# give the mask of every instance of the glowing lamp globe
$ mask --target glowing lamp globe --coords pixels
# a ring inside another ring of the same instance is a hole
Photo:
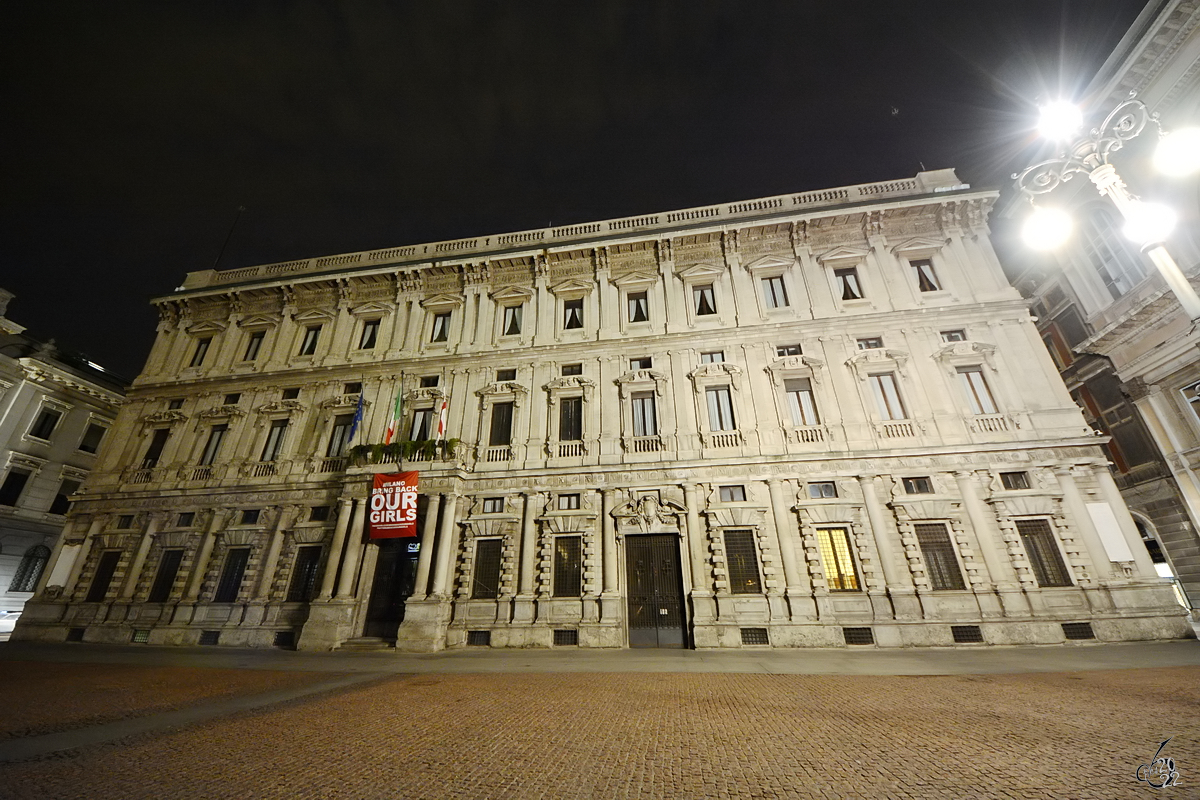
[[[1183,176],[1200,169],[1200,128],[1185,128],[1170,133],[1160,141],[1154,156],[1155,167],[1162,173],[1172,176]]]
[[[1038,129],[1040,135],[1050,140],[1057,141],[1069,139],[1079,131],[1083,121],[1082,114],[1078,107],[1065,101],[1057,101],[1040,107],[1040,113]]]
[[[1176,221],[1176,215],[1173,210],[1162,204],[1137,201],[1125,210],[1126,224],[1123,231],[1129,239],[1140,245],[1162,242],[1171,233]]]
[[[1029,247],[1036,250],[1053,250],[1065,242],[1070,236],[1072,229],[1072,221],[1069,215],[1060,209],[1038,207],[1027,219],[1022,229],[1022,238]]]

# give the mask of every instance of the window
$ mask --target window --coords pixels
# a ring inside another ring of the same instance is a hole
[[[261,513],[259,509],[246,509],[241,512],[240,521],[240,525],[253,525],[258,523]]]
[[[1119,298],[1144,279],[1146,270],[1118,233],[1115,217],[1107,208],[1099,207],[1091,211],[1083,222],[1081,239],[1084,252],[1114,300]]]
[[[333,423],[326,455],[328,457],[341,457],[345,455],[349,440],[349,433],[353,423],[354,414],[345,414],[335,416]]]
[[[752,594],[761,592],[761,584],[753,534],[751,530],[725,530],[724,537],[730,592],[734,594]]]
[[[1029,558],[1032,570],[1040,587],[1072,586],[1068,572],[1056,543],[1049,522],[1039,519],[1016,520],[1016,525]]]
[[[1181,390],[1184,398],[1198,418],[1200,418],[1200,383],[1196,383],[1185,387]]]
[[[931,588],[935,590],[965,590],[965,584],[946,525],[942,523],[915,523],[914,528],[926,566]]]
[[[817,499],[836,498],[838,496],[835,482],[830,481],[828,482],[810,482],[808,485],[808,493],[810,498]]]
[[[658,434],[655,399],[653,392],[640,392],[631,394],[632,409],[633,435],[638,437],[649,436],[654,436]]]
[[[522,310],[523,306],[505,306],[503,310],[503,316],[502,335],[519,335],[521,332]]]
[[[325,522],[330,518],[331,510],[331,506],[316,506],[309,509],[309,520],[315,522]]]
[[[300,392],[300,388],[289,388],[283,390],[281,396],[282,400],[293,400],[298,399]]]
[[[360,394],[362,391],[362,382],[346,382],[343,387],[343,394]]]
[[[170,399],[167,406],[168,410],[177,410],[182,408],[183,404],[183,398]]]
[[[213,464],[217,456],[228,429],[227,424],[217,424],[212,427],[206,444],[202,452],[199,464],[201,466],[209,466]]]
[[[864,295],[857,275],[856,268],[834,269],[834,275],[837,286],[837,292],[843,301],[863,299]]]
[[[1064,369],[1074,361],[1073,354],[1056,325],[1051,324],[1042,335],[1042,339],[1056,366],[1060,370]]]
[[[694,286],[692,289],[693,299],[693,308],[695,315],[699,316],[704,315],[712,315],[716,313],[713,285]]]
[[[96,570],[84,602],[100,602],[105,599],[117,566],[123,552],[116,550],[102,552],[98,561]]]
[[[167,602],[171,595],[185,551],[181,548],[164,549],[160,559],[154,582],[147,598],[147,602],[154,603],[160,603]]]
[[[425,441],[431,439],[431,434],[433,422],[433,408],[414,409],[409,437],[411,441]]]
[[[630,359],[630,370],[644,370],[651,369],[653,365],[652,358],[648,356],[644,357],[634,358]]]
[[[940,291],[942,288],[938,281],[931,262],[929,259],[910,260],[910,265],[913,269],[915,278],[920,292],[929,292]]]
[[[32,473],[17,469],[11,469],[0,486],[0,506],[15,506],[26,484]]]
[[[953,330],[940,331],[941,341],[948,343],[967,341],[967,337],[965,331],[961,329],[957,329]]]
[[[315,354],[322,327],[321,325],[311,325],[306,327],[299,352],[299,356],[311,356]]]
[[[1030,485],[1027,472],[1005,472],[1000,474],[1001,481],[1003,486],[1007,490],[1020,490],[1029,489]]]
[[[913,477],[901,479],[904,490],[907,494],[926,494],[933,493],[932,483],[930,477]]]
[[[229,393],[224,396],[224,405],[235,405],[240,402],[241,394],[239,393]]]
[[[868,375],[881,419],[885,421],[907,419],[907,414],[900,396],[894,374],[890,373]]]
[[[448,342],[451,315],[450,312],[442,312],[434,315],[430,342]]]
[[[504,382],[515,381],[517,374],[516,369],[505,369],[497,371],[497,382]]]
[[[57,493],[49,509],[49,513],[61,515],[68,512],[70,505],[70,498],[80,487],[80,481],[64,479],[61,483]]]
[[[777,357],[793,356],[797,356],[802,354],[801,346],[798,344],[793,344],[789,345],[781,345],[776,347],[776,351]]]
[[[484,498],[482,508],[482,513],[503,513],[503,498],[497,497],[492,498]]]
[[[243,357],[243,361],[253,361],[257,359],[263,342],[265,337],[265,331],[260,331],[249,332],[247,344]]]
[[[202,365],[210,346],[212,339],[211,337],[205,337],[197,340],[195,349],[191,360],[189,364],[190,367],[198,367]]]
[[[737,429],[733,413],[730,390],[728,386],[706,388],[706,398],[708,407],[710,428],[711,431],[729,431]]]
[[[559,536],[554,538],[554,556],[552,597],[578,597],[582,595],[582,575],[581,536]]]
[[[317,578],[323,546],[317,545],[307,545],[298,548],[290,584],[286,598],[286,602],[308,602],[314,598]]]
[[[565,397],[560,399],[559,441],[579,441],[583,440],[582,423],[583,397]]]
[[[763,278],[762,283],[764,295],[768,308],[779,308],[786,307],[790,305],[782,276],[772,276],[774,277]]]
[[[501,539],[479,539],[476,543],[476,548],[472,587],[472,599],[496,599],[499,595],[502,543]]]
[[[643,322],[649,322],[648,305],[648,295],[646,291],[640,292],[632,292],[627,295],[627,305],[628,321],[632,323]]]
[[[854,565],[848,531],[843,528],[817,529],[818,545],[825,570],[826,583],[831,591],[859,591],[860,587]]]
[[[232,603],[236,601],[240,592],[246,567],[249,561],[250,547],[235,547],[228,550],[216,590],[213,599],[213,603]]]
[[[997,409],[982,371],[981,367],[958,367],[957,373],[965,391],[973,414],[977,415],[997,413]]]
[[[559,510],[578,510],[580,507],[580,494],[563,494],[558,496],[558,506]]]
[[[380,321],[379,319],[368,319],[363,321],[363,326],[359,344],[359,349],[373,349],[377,344]]]
[[[579,329],[583,327],[583,298],[565,300],[563,305],[564,313],[564,318],[563,325],[564,329]]]
[[[489,440],[489,446],[501,446],[511,444],[512,434],[512,426],[514,406],[514,402],[502,402],[493,404]]]
[[[94,424],[89,424],[81,441],[78,448],[81,451],[89,453],[96,453],[103,437],[107,430],[103,425]]]
[[[718,363],[723,363],[725,359],[723,351],[713,351],[709,352],[701,352],[701,364]]]
[[[8,591],[13,592],[33,592],[48,562],[51,553],[49,548],[43,545],[34,545],[26,550],[18,566]]]
[[[273,462],[277,460],[280,454],[288,424],[287,418],[272,420],[270,425],[267,438],[262,452],[260,462]]]
[[[134,521],[134,515],[119,515],[116,527],[119,529],[129,529],[133,527]]]
[[[194,523],[195,517],[195,512],[182,512],[177,516],[176,527],[183,528],[191,527]]]
[[[59,411],[43,407],[29,431],[29,436],[44,440],[49,440],[62,415]]]
[[[719,486],[719,497],[722,502],[746,502],[746,495],[744,486],[738,485],[733,485],[729,486]]]
[[[582,375],[583,371],[582,364],[570,364],[566,365],[563,365],[561,369],[561,375],[565,377],[570,376],[577,376]]]
[[[425,388],[434,388],[438,386],[440,381],[440,375],[433,375],[431,376],[422,376],[420,379],[420,387]]]
[[[820,423],[813,395],[810,378],[798,378],[784,380],[784,388],[793,425],[814,426]]]
[[[882,349],[884,345],[881,337],[866,337],[857,339],[856,346],[858,350]]]

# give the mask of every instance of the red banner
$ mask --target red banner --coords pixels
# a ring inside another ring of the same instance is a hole
[[[418,471],[390,474],[375,474],[370,500],[369,535],[370,539],[412,537],[417,537],[417,495]]]

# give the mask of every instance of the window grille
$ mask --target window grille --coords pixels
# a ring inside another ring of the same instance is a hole
[[[9,592],[33,592],[48,562],[51,553],[48,547],[41,545],[34,545],[26,550],[21,559],[9,588]]]
[[[844,640],[847,645],[874,645],[873,633],[873,629],[869,627],[843,627],[842,629]]]
[[[107,428],[101,425],[93,424],[89,424],[86,430],[85,434],[78,447],[78,450],[89,453],[96,453],[105,433],[107,432]]]
[[[122,551],[113,550],[103,552],[98,561],[97,567],[84,602],[102,602],[106,597],[113,577],[122,555]]]
[[[981,643],[985,641],[979,626],[966,625],[960,626],[951,626],[952,635],[955,643],[963,644],[968,643]]]
[[[467,631],[467,646],[490,646],[490,641],[491,631],[477,631]]]
[[[150,630],[148,629],[134,629],[131,638],[132,643],[149,643]]]
[[[321,325],[306,326],[304,335],[299,352],[300,356],[310,356],[315,354],[322,327]]]
[[[958,367],[957,373],[968,399],[972,413],[976,415],[997,413],[997,408],[983,373],[982,368],[976,367]]]
[[[749,530],[727,530],[724,534],[725,551],[731,594],[749,594],[760,593],[762,589],[753,532]]]
[[[251,331],[248,336],[247,345],[243,357],[243,361],[253,361],[257,359],[263,342],[265,337],[265,331]]]
[[[557,629],[553,631],[553,645],[558,646],[577,646],[579,642],[578,637],[578,630],[572,629],[565,629],[559,630]]]
[[[843,528],[817,529],[818,546],[825,569],[826,582],[830,591],[859,591],[860,587],[854,564],[848,531]]]
[[[784,380],[785,393],[793,424],[811,426],[819,424],[819,417],[816,407],[810,379],[806,378]]]
[[[583,327],[583,299],[571,299],[564,301],[564,329],[579,329]]]
[[[502,546],[502,539],[481,539],[476,542],[475,564],[473,573],[472,598],[477,599],[496,599],[499,595],[499,590]]]
[[[582,593],[582,577],[581,536],[557,536],[554,541],[554,568],[553,597],[579,597]]]
[[[298,548],[295,560],[295,564],[286,600],[288,602],[307,602],[312,600],[315,596],[316,583],[323,549],[321,545],[306,545]]]
[[[942,523],[915,523],[914,529],[926,565],[931,588],[935,590],[961,590],[965,588],[964,581],[946,525]]]
[[[159,566],[147,600],[150,603],[161,603],[169,601],[184,555],[184,549],[165,549],[160,558]]]
[[[696,316],[716,314],[714,292],[713,287],[710,283],[709,285],[693,286],[693,306]]]
[[[200,633],[198,644],[204,646],[213,646],[218,645],[220,636],[220,630],[205,630]]]
[[[213,603],[232,603],[236,601],[240,592],[250,553],[250,547],[236,547],[228,550],[220,578],[213,599]]]
[[[1022,540],[1038,585],[1042,587],[1056,587],[1072,585],[1067,569],[1048,521],[1040,519],[1017,520],[1016,525]]]
[[[834,274],[840,298],[844,301],[862,299],[864,295],[855,268],[835,269]]]
[[[648,296],[647,292],[634,292],[627,295],[628,317],[628,321],[632,323],[645,322],[649,321],[648,306]]]
[[[940,291],[942,288],[934,271],[931,261],[927,259],[909,261],[913,269],[917,283],[920,292],[929,292]]]
[[[740,631],[742,645],[770,645],[767,628],[741,628]]]
[[[1088,640],[1096,638],[1090,622],[1082,622],[1080,623],[1062,623],[1061,625],[1065,638],[1069,640]]]
[[[775,276],[762,279],[764,295],[768,308],[772,309],[786,307],[790,305],[783,277],[781,276]]]

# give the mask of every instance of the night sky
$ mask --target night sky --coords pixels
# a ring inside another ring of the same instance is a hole
[[[912,0],[821,2],[613,0],[609,2],[252,2],[5,2],[0,6],[0,285],[17,294],[8,315],[40,339],[50,339],[132,379],[140,369],[154,336],[156,317],[147,300],[177,287],[186,272],[213,267],[241,205],[245,207],[218,264],[220,269],[599,219],[910,176],[922,169],[953,167],[974,186],[999,187],[1029,143],[1038,97],[1078,92],[1145,6],[1144,0]]]

